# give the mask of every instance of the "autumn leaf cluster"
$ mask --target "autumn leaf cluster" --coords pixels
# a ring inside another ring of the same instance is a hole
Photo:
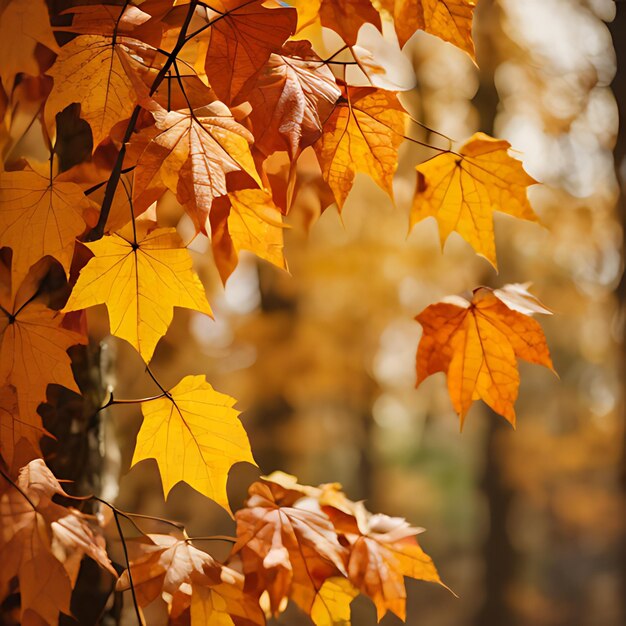
[[[412,140],[419,123],[403,105],[402,94],[380,85],[387,68],[359,44],[359,30],[367,23],[382,32],[385,21],[395,26],[395,47],[402,46],[420,29],[475,56],[471,33],[474,0],[295,0],[289,3],[257,0],[174,1],[156,0],[103,4],[9,0],[0,6],[1,95],[3,169],[0,175],[0,449],[2,468],[0,552],[10,565],[1,572],[0,594],[20,588],[24,624],[32,612],[48,624],[69,611],[69,599],[83,554],[112,571],[95,519],[51,499],[67,495],[42,460],[41,441],[47,434],[38,410],[51,383],[77,392],[68,349],[88,342],[85,309],[106,305],[111,333],[136,348],[155,384],[156,396],[141,400],[143,419],[131,464],[155,458],[166,495],[181,480],[231,512],[225,485],[233,464],[255,461],[233,399],[215,390],[203,376],[190,374],[169,390],[162,386],[149,364],[178,307],[213,315],[188,247],[176,228],[160,223],[159,202],[173,197],[199,237],[208,237],[218,273],[226,283],[244,250],[286,271],[283,242],[287,216],[305,185],[319,188],[320,212],[334,203],[341,212],[359,172],[367,175],[392,198],[400,144]],[[247,503],[236,514],[237,538],[227,563],[218,563],[185,535],[144,535],[131,542],[131,561],[117,588],[131,588],[138,611],[159,596],[167,599],[172,623],[261,624],[292,600],[318,624],[349,623],[349,602],[359,592],[373,599],[380,619],[388,609],[404,619],[404,576],[438,582],[437,571],[414,539],[418,531],[402,520],[368,513],[362,504],[350,502],[337,486],[303,487],[284,474],[253,483]],[[552,367],[543,333],[530,314],[548,312],[520,285],[500,290],[476,289],[472,303],[432,305],[417,317],[425,330],[417,357],[418,382],[434,372],[446,372],[453,406],[463,420],[472,402],[480,397],[512,423],[519,380],[516,358]],[[431,146],[433,157],[415,165],[417,181],[409,225],[431,216],[438,221],[442,243],[455,231],[495,267],[494,211],[536,222],[525,190],[535,182],[509,152],[509,143],[477,133],[458,148]],[[369,82],[368,87],[346,81],[347,66],[359,67]],[[21,154],[33,134],[44,149],[44,158]],[[330,52],[317,46],[328,29],[343,42]],[[307,154],[317,162],[318,173],[304,175],[299,164]],[[35,580],[41,568],[49,581]]]

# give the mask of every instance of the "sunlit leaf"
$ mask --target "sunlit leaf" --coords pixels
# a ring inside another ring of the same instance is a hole
[[[142,403],[144,419],[138,435],[132,465],[152,457],[157,461],[166,497],[177,482],[183,481],[201,493],[214,500],[230,513],[226,489],[229,469],[236,463],[244,461],[255,465],[246,433],[238,417],[239,412],[234,409],[235,399],[212,389],[203,376],[187,376],[164,397]]]
[[[524,171],[522,163],[508,154],[510,145],[507,141],[494,139],[482,133],[477,133],[457,152],[445,152],[417,166],[418,178],[417,189],[411,213],[411,227],[426,217],[435,217],[438,223],[442,245],[453,231],[458,232],[476,251],[497,266],[493,222],[493,212],[499,211],[518,218],[533,221],[539,221],[527,198],[527,187],[537,182]]]
[[[342,208],[351,189],[357,172],[367,173],[386,192],[393,198],[392,183],[398,160],[398,149],[403,140],[406,114],[394,93],[380,89],[364,87],[353,88],[347,87],[324,126],[322,136],[314,145],[324,178],[333,191],[338,207]]]
[[[396,30],[400,44],[404,45],[417,30],[422,30],[449,42],[468,53],[470,57],[475,58],[474,44],[472,38],[472,29],[473,11],[477,4],[476,0],[379,0],[380,4],[393,16]]]
[[[417,352],[417,385],[432,374],[443,371],[447,374],[448,388],[454,409],[460,415],[462,427],[466,415],[474,400],[482,399],[496,412],[515,425],[514,403],[517,397],[520,381],[516,358],[520,358],[553,369],[552,362],[543,332],[538,322],[527,315],[512,309],[499,297],[498,293],[486,288],[479,288],[474,291],[473,299],[464,306],[445,302],[430,305],[416,318],[423,328],[423,334]],[[527,293],[525,300],[530,301],[532,297]],[[549,312],[543,307],[541,312]]]
[[[239,252],[246,250],[282,269],[286,269],[286,263],[283,252],[283,230],[282,215],[267,192],[261,189],[244,189],[230,192],[227,196],[216,199],[211,212],[211,240],[215,261],[223,281],[225,282],[237,265]]]
[[[156,228],[145,220],[136,224],[136,234],[131,223],[117,233],[87,244],[94,256],[81,271],[64,310],[69,311],[81,310],[98,304],[107,304],[111,333],[131,343],[147,363],[151,359],[158,341],[166,332],[172,320],[174,307],[188,308],[212,315],[203,287],[192,267],[192,259],[174,228]]]
[[[71,103],[78,102],[81,106],[81,117],[88,122],[92,130],[94,148],[109,135],[112,127],[117,123],[131,116],[137,100],[134,84],[130,76],[131,70],[131,62],[127,51],[122,44],[113,42],[112,38],[95,35],[80,35],[62,47],[55,63],[47,72],[54,80],[54,85],[46,104],[46,117],[50,126],[53,126],[54,116]]]
[[[21,281],[32,265],[46,255],[50,255],[57,259],[68,273],[74,250],[75,238],[85,230],[84,211],[89,208],[89,203],[81,190],[76,184],[48,178],[33,170],[28,169],[21,171],[0,173],[0,241],[12,249],[12,260],[13,282]]]

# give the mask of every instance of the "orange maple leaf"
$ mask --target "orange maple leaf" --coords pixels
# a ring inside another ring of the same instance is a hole
[[[50,23],[47,6],[43,0],[33,0],[27,3],[20,0],[9,0],[2,3],[0,7],[0,57],[2,61],[0,69],[0,77],[5,90],[10,94],[14,85],[15,76],[21,72],[34,76],[39,75],[40,71],[38,57],[35,53],[37,45],[41,44],[54,52],[58,52],[59,48],[55,40]]]
[[[248,98],[252,108],[250,115],[255,139],[255,147],[268,156],[278,150],[286,150],[292,158],[320,137],[324,123],[341,94],[331,71],[313,51],[308,41],[291,41],[286,43],[280,53],[272,54],[260,74]]]
[[[233,554],[241,558],[244,574],[253,580],[259,596],[264,590],[268,591],[271,611],[276,615],[282,609],[281,604],[286,598],[290,598],[309,614],[325,579],[345,574],[345,564],[346,550],[339,542],[330,520],[319,509],[315,510],[310,501],[305,505],[299,505],[298,501],[303,499],[302,491],[285,487],[275,482],[270,478],[252,484],[249,490],[249,496],[243,508],[236,513],[237,529],[237,542],[233,549]]]
[[[321,0],[319,8],[319,16],[321,24],[337,32],[348,45],[352,46],[356,43],[359,30],[364,23],[371,23],[381,31],[382,27],[380,16],[370,0]]]
[[[280,50],[283,44],[296,31],[297,13],[293,8],[268,8],[263,5],[263,0],[221,0],[225,10],[221,17],[216,16],[210,28],[210,36],[206,58],[205,71],[211,85],[222,101],[230,105],[236,105],[244,100],[254,78],[262,68],[272,53]]]
[[[411,212],[410,227],[427,217],[435,217],[438,222],[442,246],[451,232],[456,231],[481,255],[497,268],[493,222],[493,211],[499,211],[521,219],[539,221],[527,198],[526,187],[538,183],[524,171],[521,162],[509,156],[508,149],[512,146],[506,141],[492,138],[482,133],[476,133],[457,152],[445,152],[417,166],[418,178],[417,189]]]
[[[246,250],[282,269],[287,269],[283,251],[283,229],[282,214],[267,191],[260,189],[244,189],[232,191],[226,196],[219,198],[214,201],[210,216],[211,228],[211,241],[216,265],[224,284],[237,265],[240,251]]]
[[[388,11],[394,18],[395,29],[402,47],[417,30],[422,30],[449,42],[468,53],[472,59],[476,58],[472,36],[472,23],[476,0],[380,0],[382,7]]]
[[[421,548],[414,537],[424,529],[412,527],[403,519],[380,514],[373,514],[366,510],[362,502],[355,503],[345,500],[346,504],[341,510],[325,504],[324,495],[320,500],[324,510],[329,516],[338,532],[344,536],[349,544],[349,558],[347,567],[348,579],[358,589],[373,600],[376,607],[379,621],[389,610],[404,621],[406,617],[406,592],[403,576],[443,584],[431,559]]]
[[[260,184],[250,149],[253,137],[249,131],[234,120],[228,108],[220,102],[214,102],[205,107],[191,111],[167,111],[155,105],[153,112],[157,125],[141,131],[135,141],[149,141],[139,157],[134,173],[134,195],[138,196],[155,185],[159,180],[174,193],[187,210],[194,221],[198,230],[206,232],[206,221],[213,199],[227,193],[226,175],[230,172],[244,171]]]
[[[40,441],[43,436],[48,434],[44,428],[41,417],[37,413],[28,415],[23,420],[20,416],[17,397],[17,391],[13,385],[2,385],[0,389],[0,454],[7,466],[12,470],[27,461],[41,456]]]
[[[324,125],[322,136],[314,145],[324,178],[332,190],[340,211],[352,187],[357,170],[366,173],[385,191],[393,198],[393,177],[397,167],[398,149],[403,140],[406,120],[406,114],[395,93],[371,87],[345,87],[343,96],[337,103],[334,110]]]
[[[22,298],[11,301],[0,297],[0,387],[12,385],[17,395],[17,412],[12,414],[13,420],[8,419],[7,414],[13,402],[10,391],[5,391],[2,405],[5,411],[4,430],[12,430],[12,436],[2,440],[2,452],[10,465],[15,446],[23,436],[35,451],[39,451],[39,440],[45,432],[37,409],[38,405],[46,400],[46,391],[48,384],[59,384],[79,393],[72,373],[70,358],[66,351],[69,347],[86,342],[85,336],[62,327],[64,316],[32,298],[24,302]]]
[[[191,625],[196,626],[207,624],[233,624],[232,617],[240,626],[264,625],[266,620],[256,600],[248,594],[244,594],[244,578],[240,573],[215,561],[211,556],[195,547],[186,535],[180,538],[169,535],[151,534],[128,542],[131,554],[136,553],[129,564],[135,596],[140,607],[145,607],[160,596],[168,603],[170,619],[174,620],[190,609]],[[131,585],[131,579],[127,570],[122,573],[117,583],[117,590],[128,590]]]
[[[0,570],[0,589],[4,588],[13,577],[17,577],[20,585],[22,623],[38,623],[37,618],[50,625],[56,624],[60,611],[70,616],[70,598],[82,557],[88,555],[115,576],[116,572],[112,567],[102,544],[89,523],[89,518],[75,509],[64,507],[52,501],[54,495],[67,496],[54,476],[41,459],[36,459],[21,469],[15,486],[0,476],[0,560],[3,564]]]
[[[496,291],[483,287],[475,289],[471,303],[459,298],[460,304],[443,302],[429,306],[415,318],[424,327],[417,354],[417,386],[430,375],[440,371],[447,374],[449,392],[455,411],[459,414],[462,428],[466,415],[474,400],[481,398],[496,412],[515,425],[514,403],[517,397],[520,380],[516,357],[554,369],[544,335],[539,323],[528,315],[534,312],[549,313],[523,286],[511,286]]]

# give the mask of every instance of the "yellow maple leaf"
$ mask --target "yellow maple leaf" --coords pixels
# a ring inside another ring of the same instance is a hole
[[[312,606],[310,616],[316,626],[350,626],[351,622],[351,614],[350,605],[353,599],[360,593],[348,579],[339,577],[332,577],[325,580]]]
[[[80,35],[62,47],[55,63],[47,72],[54,80],[54,85],[46,103],[45,114],[48,125],[53,126],[54,116],[71,103],[78,102],[81,106],[81,117],[89,123],[92,131],[94,149],[108,136],[111,129],[116,123],[130,116],[135,106],[137,97],[131,76],[131,60],[123,46],[113,42],[111,38],[98,35]]]
[[[126,340],[137,349],[144,360],[149,361],[159,340],[166,332],[172,320],[174,307],[184,307],[212,315],[201,281],[193,271],[191,257],[174,228],[161,228],[150,230],[154,223],[144,221],[136,221],[136,240],[132,223],[116,233],[94,242],[86,244],[95,255],[81,271],[64,310],[73,311],[104,303],[108,307],[111,333]]]
[[[481,255],[497,268],[493,221],[493,211],[499,211],[515,217],[531,221],[539,221],[527,198],[526,187],[538,183],[524,171],[522,163],[508,154],[510,144],[506,141],[492,138],[482,133],[476,133],[457,152],[445,152],[417,166],[418,182],[410,218],[410,228],[427,217],[435,217],[438,223],[442,246],[451,232],[456,231]]]
[[[487,288],[476,289],[471,303],[461,300],[460,305],[444,302],[432,304],[415,318],[424,328],[417,355],[417,384],[435,372],[446,372],[448,379],[448,389],[455,411],[459,414],[462,428],[466,415],[474,400],[481,398],[496,412],[515,425],[514,403],[517,397],[520,381],[516,357],[554,369],[541,325],[528,314],[528,312],[550,312],[519,285],[510,291],[506,289],[493,291]]]
[[[174,485],[182,481],[218,503],[231,514],[226,491],[228,472],[234,463],[243,462],[255,464],[246,433],[238,417],[239,413],[233,407],[235,400],[227,395],[215,391],[203,376],[187,376],[163,397],[141,403],[144,420],[138,434],[136,446],[132,461],[133,466],[144,459],[153,458],[157,461],[166,497]]]
[[[472,59],[476,58],[472,36],[472,28],[473,12],[476,6],[476,0],[379,0],[381,6],[389,12],[394,18],[395,29],[402,47],[417,30],[422,30],[449,42],[468,53]]]
[[[393,177],[397,167],[399,147],[403,140],[406,114],[395,93],[371,87],[347,87],[324,125],[322,136],[314,145],[324,178],[331,188],[340,211],[354,182],[357,171],[366,173],[393,198]]]
[[[71,182],[60,182],[31,170],[0,173],[0,241],[12,249],[12,281],[14,285],[27,274],[30,267],[44,256],[50,255],[57,259],[68,274],[73,255],[75,238],[85,230],[83,212],[89,208],[90,204],[78,185]]]
[[[273,202],[270,194],[262,189],[244,189],[231,192],[225,196],[216,200],[211,211],[211,240],[215,261],[223,281],[225,282],[237,265],[238,255],[242,250],[247,250],[282,269],[287,269],[283,251],[283,231],[282,214]]]

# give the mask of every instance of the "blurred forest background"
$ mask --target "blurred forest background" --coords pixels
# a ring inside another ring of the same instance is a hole
[[[419,223],[407,239],[409,205],[415,182],[414,164],[433,152],[405,141],[395,186],[396,206],[369,180],[360,176],[341,217],[333,205],[320,216],[320,197],[315,185],[303,186],[291,215],[286,250],[292,276],[245,256],[224,291],[211,261],[208,241],[197,238],[193,243],[199,270],[211,295],[216,321],[180,309],[151,366],[167,386],[189,373],[205,373],[216,389],[236,397],[262,473],[283,469],[307,484],[339,481],[352,499],[365,499],[369,509],[403,517],[428,530],[420,540],[459,599],[433,585],[409,581],[408,624],[435,626],[619,626],[624,624],[624,483],[623,362],[622,212],[617,172],[626,178],[625,137],[618,138],[618,106],[610,87],[617,69],[610,28],[624,60],[626,5],[611,25],[617,5],[609,0],[480,0],[474,30],[480,70],[461,51],[421,32],[410,42],[391,79],[403,83],[407,63],[415,69],[417,85],[401,97],[425,125],[460,141],[478,129],[509,140],[522,156],[527,171],[545,185],[531,189],[531,200],[545,227],[496,215],[499,275],[455,235],[441,252],[434,219]],[[556,313],[542,320],[560,380],[541,368],[523,364],[517,431],[477,402],[461,435],[442,375],[429,378],[416,392],[414,361],[421,328],[413,319],[426,306],[447,295],[466,292],[481,284],[492,286],[532,280],[534,292]],[[234,532],[225,511],[181,483],[164,505],[155,463],[147,461],[128,471],[140,418],[137,405],[108,411],[105,496],[125,510],[169,517],[185,523],[191,536]],[[116,397],[142,397],[155,391],[135,353],[123,343],[106,337],[106,313],[91,314],[90,325],[113,369]],[[236,466],[228,483],[233,507],[240,507],[248,484],[259,472],[250,466]],[[366,600],[353,603],[354,626],[375,624],[375,609]],[[625,107],[626,78],[621,67],[614,91]],[[410,133],[419,140],[438,143],[438,136],[416,126]],[[291,609],[277,623],[298,625],[306,621]],[[176,222],[177,212],[165,206],[159,212]],[[204,547],[220,557],[222,546],[212,543]],[[304,154],[304,171],[315,160]],[[189,224],[180,223],[181,233],[191,233]],[[385,625],[400,623],[388,615]]]

